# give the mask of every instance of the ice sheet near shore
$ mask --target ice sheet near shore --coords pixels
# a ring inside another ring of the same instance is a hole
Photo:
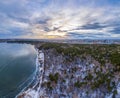
[[[38,55],[37,53],[36,64],[36,73],[35,77],[33,81],[35,81],[34,85],[32,87],[28,87],[27,90],[23,90],[18,96],[15,97],[18,98],[39,98],[42,94],[43,96],[43,93],[41,89],[42,77],[43,77],[44,67],[44,53],[40,50],[37,49]]]

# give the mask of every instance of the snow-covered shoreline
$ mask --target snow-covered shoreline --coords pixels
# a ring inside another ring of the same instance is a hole
[[[20,97],[25,98],[39,98],[39,96],[41,96],[43,92],[42,91],[44,90],[41,89],[41,85],[43,77],[44,69],[44,53],[40,50],[37,49],[37,53],[36,64],[36,70],[35,75],[31,84],[26,88],[21,91],[16,97],[17,98],[22,98]]]

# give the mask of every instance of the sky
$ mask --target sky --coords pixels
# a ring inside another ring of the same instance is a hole
[[[0,0],[0,38],[21,38],[40,39],[120,39],[120,0]]]

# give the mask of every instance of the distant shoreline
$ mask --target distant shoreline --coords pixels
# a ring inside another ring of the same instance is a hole
[[[61,40],[57,39],[59,40],[54,39],[56,40],[49,39],[51,40],[47,39],[0,39],[0,44],[1,42],[14,43],[26,43],[30,44],[43,43],[58,43],[73,44],[120,44],[120,39],[68,39],[70,40],[66,39]]]

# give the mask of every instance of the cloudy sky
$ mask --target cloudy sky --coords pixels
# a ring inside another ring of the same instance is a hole
[[[120,0],[0,0],[0,38],[27,38],[48,39],[94,39],[98,38],[102,39],[107,38],[113,38],[117,39],[120,38]]]

